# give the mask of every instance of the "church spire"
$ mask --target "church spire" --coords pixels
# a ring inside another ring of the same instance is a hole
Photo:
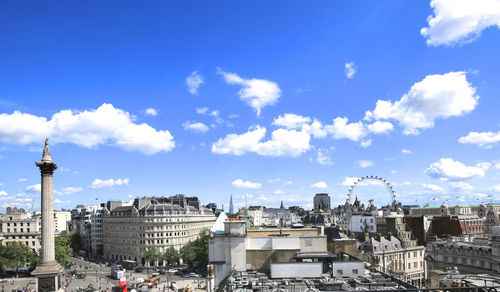
[[[232,193],[230,197],[229,210],[229,214],[233,214],[233,200]]]

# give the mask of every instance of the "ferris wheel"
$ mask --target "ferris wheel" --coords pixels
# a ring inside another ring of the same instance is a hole
[[[357,186],[365,184],[368,182],[373,182],[378,183],[384,186],[385,186],[391,197],[392,204],[394,205],[396,202],[396,196],[394,191],[390,183],[386,180],[380,177],[374,176],[365,176],[355,180],[353,184],[350,188],[348,194],[348,201],[351,202],[351,197],[354,191]]]

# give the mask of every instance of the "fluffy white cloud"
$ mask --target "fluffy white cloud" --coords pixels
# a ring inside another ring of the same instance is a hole
[[[311,185],[311,187],[315,188],[324,189],[328,188],[327,184],[325,183],[327,182],[321,181],[319,182],[318,182],[314,184]]]
[[[401,152],[403,154],[412,154],[414,153],[410,150],[406,149],[402,149]]]
[[[83,191],[81,187],[64,187],[66,188],[62,188],[62,193],[65,194],[69,194]]]
[[[326,149],[318,149],[316,161],[320,164],[323,165],[332,165],[333,163],[330,156],[329,155],[329,151]]]
[[[203,79],[201,75],[199,75],[197,71],[193,71],[186,79],[185,81],[188,88],[188,91],[193,95],[199,94],[198,93],[198,89],[200,86],[200,85],[204,83]]]
[[[344,69],[346,77],[350,79],[353,79],[355,74],[357,70],[357,68],[354,62],[347,62],[349,63],[345,63]]]
[[[110,178],[110,179],[105,180],[97,179],[94,180],[91,185],[90,188],[97,188],[110,187],[124,185],[128,185],[129,183],[129,178],[119,179],[121,178],[115,179]]]
[[[372,139],[368,139],[368,140],[363,141],[360,143],[361,147],[366,148],[371,146],[372,144]]]
[[[19,178],[15,181],[19,182],[23,182],[27,181],[27,178]]]
[[[385,134],[391,132],[394,128],[392,124],[392,123],[385,121],[375,121],[374,123],[367,125],[368,130],[373,133],[376,134]]]
[[[262,185],[259,183],[247,181],[243,181],[242,179],[237,179],[232,182],[233,187],[234,186],[240,188],[248,188],[257,189],[261,188]]]
[[[26,191],[30,193],[40,193],[41,191],[41,184],[34,184],[36,185],[31,185],[27,187],[26,186]]]
[[[209,108],[207,107],[197,107],[196,109],[196,113],[201,114],[206,114],[209,110]]]
[[[311,122],[311,118],[291,113],[285,113],[284,115],[280,115],[279,117],[274,119],[273,124],[273,125],[287,128],[288,129],[295,129],[302,128],[305,124],[309,124]]]
[[[495,164],[495,169],[500,169],[500,162],[499,162]]]
[[[342,185],[351,187],[349,186],[355,185],[353,184],[359,180],[359,178],[357,177],[344,177],[346,178],[342,181]]]
[[[310,149],[310,135],[304,131],[289,130],[283,129],[278,129],[272,132],[271,139],[264,142],[260,142],[265,136],[267,128],[258,126],[242,134],[230,134],[225,137],[220,139],[212,145],[212,153],[225,154],[242,155],[249,152],[253,152],[263,156],[297,156],[305,152]]]
[[[458,191],[460,192],[465,191],[469,191],[475,189],[470,184],[463,182],[460,181],[456,182],[450,182],[449,184],[450,188],[454,191]]]
[[[423,184],[424,189],[429,190],[435,192],[443,192],[443,190],[440,186],[432,184]]]
[[[289,185],[293,184],[293,181],[289,180],[284,184]]]
[[[465,0],[432,0],[430,4],[434,11],[434,15],[429,16],[427,20],[429,26],[421,29],[421,34],[427,38],[427,44],[433,46],[446,45],[450,46],[459,43],[465,43],[473,41],[480,36],[482,30],[492,26],[496,26],[500,29],[500,1],[496,0],[477,0],[473,1]]]
[[[176,146],[172,136],[168,130],[156,130],[145,123],[139,124],[134,123],[134,117],[128,113],[109,104],[104,104],[94,110],[86,110],[82,112],[74,112],[70,110],[63,110],[53,115],[50,120],[46,118],[23,113],[16,111],[11,114],[0,114],[0,141],[5,143],[21,145],[35,143],[41,143],[46,137],[50,137],[52,143],[72,143],[89,148],[95,147],[101,144],[114,145],[132,151],[139,151],[148,155],[163,151],[169,151]]]
[[[466,143],[470,144],[474,144],[480,147],[489,148],[500,142],[500,131],[498,132],[471,132],[466,136],[461,137],[458,141],[461,143],[465,144]]]
[[[151,116],[157,116],[158,114],[157,110],[153,108],[148,108],[145,110],[145,114]]]
[[[4,190],[0,190],[0,196],[8,196],[8,193],[5,191]]]
[[[438,178],[445,181],[459,181],[468,179],[476,177],[483,177],[491,164],[487,163],[480,163],[475,166],[467,166],[460,162],[454,160],[450,158],[442,158],[438,161],[433,163],[425,170],[425,174],[426,174],[434,178]]]
[[[284,194],[287,192],[282,191],[284,190],[278,189],[276,190],[272,193],[277,194]]]
[[[432,128],[436,119],[441,118],[447,118],[467,114],[475,108],[479,96],[475,95],[476,89],[466,80],[466,72],[451,72],[441,75],[428,75],[421,81],[416,83],[411,87],[410,91],[399,100],[394,102],[385,100],[378,100],[374,111],[367,111],[365,115],[366,120],[392,119],[398,121],[400,126],[404,128],[403,134],[408,135],[418,135],[420,129]]]
[[[333,120],[333,124],[325,126],[326,130],[330,133],[334,139],[348,139],[354,141],[358,141],[366,135],[366,130],[364,125],[361,121],[354,123],[348,123],[348,118],[344,117],[338,117]]]
[[[190,122],[188,121],[182,124],[185,130],[189,130],[197,132],[204,133],[208,131],[210,129],[204,123],[198,122]]]
[[[370,167],[374,165],[374,162],[370,160],[360,160],[359,162],[358,160],[358,165],[362,168],[366,168]]]
[[[229,73],[218,70],[217,73],[221,75],[228,84],[234,84],[241,85],[243,88],[238,93],[241,100],[245,101],[248,105],[256,110],[258,116],[260,116],[261,109],[269,105],[274,105],[277,101],[281,94],[281,91],[277,83],[262,79],[244,79],[234,73]]]

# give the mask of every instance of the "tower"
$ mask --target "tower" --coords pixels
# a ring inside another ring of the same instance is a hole
[[[36,276],[38,281],[38,291],[43,292],[54,291],[58,291],[59,287],[59,274],[64,268],[55,261],[54,227],[53,210],[53,173],[57,166],[52,160],[49,152],[48,137],[45,142],[42,159],[40,162],[36,162],[36,166],[39,167],[41,174],[41,201],[42,227],[41,232],[42,240],[41,244],[42,248],[42,258],[40,263],[32,273],[32,274]]]
[[[231,193],[229,206],[229,210],[228,214],[231,214],[229,215],[233,214],[233,198]]]

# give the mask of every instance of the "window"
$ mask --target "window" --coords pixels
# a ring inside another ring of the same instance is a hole
[[[408,253],[408,258],[410,258],[410,253]]]
[[[414,252],[413,254],[416,259],[417,256],[417,252]]]
[[[343,275],[343,270],[339,269],[341,270],[337,270],[337,274],[339,275]]]
[[[420,257],[422,257],[422,251],[420,251]]]
[[[415,262],[413,264],[414,268],[417,268],[418,264],[419,263]]]
[[[358,269],[354,269],[353,268],[352,273],[357,275],[358,273]]]
[[[408,269],[411,269],[411,265],[412,264],[408,263]]]

